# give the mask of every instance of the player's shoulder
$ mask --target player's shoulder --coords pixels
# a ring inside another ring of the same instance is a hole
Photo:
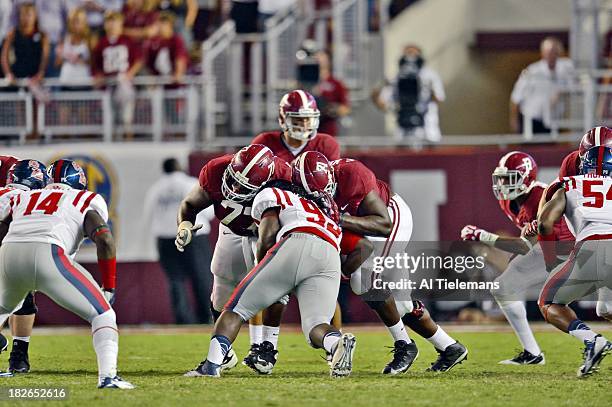
[[[220,177],[227,166],[231,161],[233,156],[231,154],[227,154],[222,156],[216,157],[210,160],[204,165],[200,171],[200,180],[202,183],[204,177]]]
[[[561,178],[578,175],[578,173],[580,162],[579,150],[574,150],[565,156],[563,160],[558,174],[559,178]]]
[[[274,144],[280,142],[281,135],[281,131],[268,131],[266,132],[262,132],[255,136],[251,143],[252,144],[261,144],[265,145],[269,147],[269,144]]]
[[[332,136],[326,133],[321,133],[317,132],[316,137],[310,141],[314,144],[321,145],[338,146],[339,144],[335,137]]]
[[[369,174],[373,174],[370,169],[358,160],[350,158],[343,158],[336,160],[332,161],[332,166],[336,174],[336,175],[343,176],[357,177]]]

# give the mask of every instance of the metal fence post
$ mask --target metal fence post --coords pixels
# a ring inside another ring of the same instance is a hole
[[[242,107],[243,85],[243,72],[242,68],[243,64],[243,43],[239,42],[233,42],[230,47],[228,66],[230,71],[230,79],[229,83],[230,87],[230,128],[232,133],[238,133],[242,127]]]
[[[161,142],[163,137],[165,119],[164,104],[164,91],[162,86],[157,86],[149,91],[151,98],[152,122],[152,138],[154,142]]]
[[[262,68],[263,62],[263,52],[262,41],[255,41],[251,43],[250,57],[251,69],[251,131],[253,136],[259,132],[262,128],[262,92],[263,72]]]
[[[102,97],[102,103],[103,125],[103,140],[108,143],[112,142],[113,137],[114,117],[112,106],[112,97],[110,89],[106,89]]]

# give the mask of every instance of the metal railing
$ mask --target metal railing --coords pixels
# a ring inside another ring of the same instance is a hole
[[[366,52],[365,45],[367,33],[367,2],[360,0],[334,0],[332,4],[332,31],[331,44],[333,44],[333,74],[345,83],[353,92],[362,89],[366,81]]]
[[[589,69],[596,69],[602,66],[602,36],[612,25],[612,0],[572,0],[572,16],[570,34],[570,48],[571,56],[578,68]]]

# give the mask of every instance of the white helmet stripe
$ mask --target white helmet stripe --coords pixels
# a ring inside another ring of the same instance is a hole
[[[309,152],[304,152],[304,153],[300,155],[299,160],[300,177],[302,184],[302,185],[306,191],[310,194],[312,193],[307,182],[305,178],[305,171],[304,167],[305,163],[305,159],[306,155]]]
[[[595,128],[595,135],[594,146],[600,146],[601,144],[601,126],[599,126]]]
[[[297,92],[300,96],[302,100],[302,104],[304,108],[308,108],[308,99],[304,91],[300,90],[297,90]]]
[[[502,157],[499,162],[499,167],[506,167],[506,162],[510,156],[518,152],[519,151],[511,151]]]
[[[270,150],[266,147],[260,150],[254,157],[245,167],[244,170],[239,173],[245,177],[246,177],[250,170],[259,160],[264,154]]]

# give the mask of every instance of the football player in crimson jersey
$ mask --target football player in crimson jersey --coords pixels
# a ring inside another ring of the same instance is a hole
[[[199,229],[199,225],[193,225],[197,214],[213,204],[216,217],[220,220],[218,240],[215,247],[211,264],[211,271],[214,276],[212,298],[213,315],[217,318],[234,289],[254,265],[255,261],[252,247],[256,241],[255,234],[256,226],[251,216],[251,207],[253,199],[261,187],[267,182],[273,179],[291,180],[291,167],[283,160],[274,156],[270,149],[262,145],[252,144],[242,149],[235,154],[222,156],[209,161],[201,170],[199,177],[199,184],[184,198],[179,209],[176,244],[179,251],[190,242],[193,231]],[[235,354],[230,351],[226,366],[234,367],[237,361]],[[251,343],[261,343],[261,338],[252,338]]]
[[[545,359],[529,325],[524,302],[530,290],[539,289],[546,279],[547,273],[541,246],[537,244],[533,231],[540,199],[547,185],[536,180],[538,167],[533,157],[523,152],[513,151],[502,156],[492,175],[493,191],[503,212],[521,232],[520,237],[502,237],[471,225],[465,226],[461,232],[462,240],[478,241],[517,255],[510,262],[504,272],[496,280],[499,284],[499,290],[492,291],[493,295],[517,336],[523,348],[521,352],[513,358],[501,361],[500,364],[522,365],[545,364]],[[559,241],[567,242],[567,250],[573,245],[574,238],[564,220],[560,220],[555,226],[555,233]]]
[[[336,182],[335,200],[341,212],[340,224],[343,229],[366,237],[373,242],[378,242],[383,252],[374,252],[367,262],[372,261],[374,256],[391,256],[404,252],[412,233],[412,215],[409,207],[401,197],[390,190],[389,185],[379,179],[361,162],[351,159],[340,159],[332,163]],[[410,299],[394,300],[391,295],[384,301],[367,302],[378,314],[387,327],[395,342],[393,360],[383,369],[383,374],[396,374],[405,372],[417,357],[418,351],[414,343],[407,334],[404,323],[421,336],[425,338],[436,348],[439,356],[429,369],[433,371],[448,371],[467,357],[468,351],[464,346],[452,338],[439,326],[435,323],[421,302]],[[354,293],[361,296],[367,294],[371,287],[371,276],[363,275],[360,269],[350,275],[351,287]],[[371,266],[364,269],[372,270]]]
[[[11,328],[11,336],[13,337],[12,348],[9,360],[9,373],[25,373],[29,372],[30,368],[28,352],[29,342],[33,327],[37,310],[34,297],[34,292],[29,292],[25,299],[22,307],[9,317],[9,324]],[[7,179],[8,172],[12,165],[19,161],[18,158],[11,156],[0,156],[0,188],[4,187]],[[0,333],[0,353],[7,348],[6,340]]]
[[[254,138],[252,143],[266,145],[274,154],[290,163],[303,151],[318,151],[332,161],[340,158],[340,151],[338,142],[328,134],[318,133],[318,129],[320,113],[315,100],[313,96],[304,90],[295,90],[283,95],[279,105],[279,115],[278,120],[281,130],[261,133]]]
[[[612,342],[593,331],[577,317],[575,313],[568,305],[574,301],[583,298],[601,288],[612,289],[612,271],[609,246],[612,241],[612,147],[596,146],[588,150],[582,159],[580,175],[563,179],[563,187],[557,188],[552,198],[544,206],[538,215],[538,229],[539,237],[542,242],[547,265],[557,265],[554,231],[554,225],[565,215],[575,231],[577,243],[567,260],[552,270],[541,291],[538,302],[541,311],[546,321],[584,343],[583,362],[577,373],[578,377],[583,377],[594,373],[605,356],[612,351]]]

